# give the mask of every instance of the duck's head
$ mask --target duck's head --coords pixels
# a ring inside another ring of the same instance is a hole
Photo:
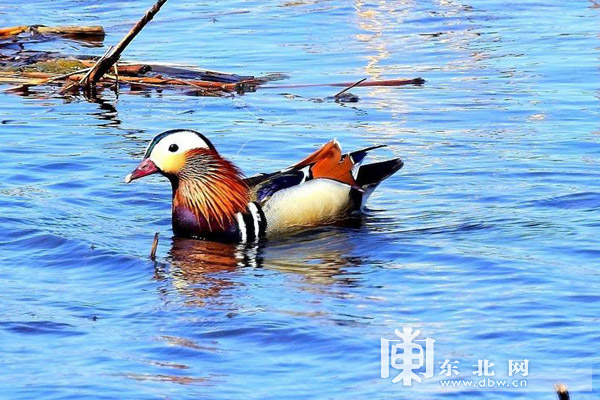
[[[193,215],[195,220],[192,225],[196,226],[196,231],[207,228],[212,231],[226,228],[234,219],[236,213],[245,209],[249,200],[249,191],[238,168],[218,154],[211,142],[203,135],[196,130],[168,130],[156,136],[149,145],[142,161],[134,171],[125,178],[125,183],[156,173],[164,175],[171,181],[173,189],[173,206],[174,226],[181,225],[190,226],[188,215]]]
[[[203,135],[196,131],[179,129],[166,131],[157,135],[148,146],[145,152],[143,160],[133,172],[125,177],[125,183],[156,173],[160,173],[172,180],[177,178],[188,168],[193,168],[197,161],[195,156],[199,154],[204,154],[206,159],[211,154],[217,155],[215,148],[209,140]]]

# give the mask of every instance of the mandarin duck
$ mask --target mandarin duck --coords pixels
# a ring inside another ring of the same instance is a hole
[[[160,173],[170,180],[172,187],[172,225],[175,236],[220,241],[236,241],[247,242],[292,232],[300,229],[339,222],[360,212],[372,191],[384,180],[402,167],[403,163],[399,158],[365,165],[361,163],[369,151],[385,145],[376,146],[344,154],[337,140],[332,140],[298,163],[277,172],[260,174],[245,179],[237,167],[218,153],[212,143],[200,132],[179,129],[166,131],[156,136],[147,147],[141,163],[125,179],[126,183],[151,174]]]

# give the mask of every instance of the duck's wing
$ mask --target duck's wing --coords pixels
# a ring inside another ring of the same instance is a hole
[[[375,187],[383,180],[390,176],[402,167],[403,163],[400,159],[396,159],[362,166],[362,163],[369,151],[384,147],[386,145],[378,145],[343,154],[339,144],[336,140],[332,140],[301,161],[285,169],[272,173],[259,174],[245,179],[246,185],[250,188],[252,195],[252,200],[261,203],[265,202],[274,194],[279,191],[303,184],[314,179],[326,179],[347,185],[354,189],[365,191]]]
[[[348,153],[342,154],[339,142],[332,140],[301,161],[283,170],[269,174],[262,174],[247,178],[245,182],[251,190],[251,198],[263,207],[268,220],[269,231],[282,231],[291,227],[317,225],[334,221],[346,217],[354,211],[359,210],[367,196],[377,184],[401,167],[401,160],[392,160],[363,167],[360,165],[369,151],[384,146],[376,146]]]
[[[304,171],[296,170],[294,171],[280,171],[268,174],[259,174],[245,179],[244,181],[250,190],[250,197],[252,201],[259,202],[261,205],[269,199],[274,193],[295,186],[300,185],[308,179]]]
[[[352,186],[357,186],[352,173],[352,158],[341,154],[341,150],[337,141],[332,140],[315,152],[303,160],[289,167],[277,172],[266,174],[261,174],[250,177],[245,180],[246,185],[250,188],[253,200],[262,203],[266,202],[272,195],[279,191],[303,184],[310,180],[322,178],[334,180]]]

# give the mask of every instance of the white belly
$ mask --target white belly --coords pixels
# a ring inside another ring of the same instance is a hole
[[[320,225],[333,222],[347,215],[350,205],[350,185],[327,179],[315,179],[300,185],[276,192],[263,207],[267,222],[267,234],[275,234],[303,227]]]

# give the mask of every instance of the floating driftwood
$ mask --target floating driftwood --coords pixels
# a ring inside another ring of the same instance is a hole
[[[102,26],[60,26],[31,25],[27,26],[16,26],[4,28],[0,28],[0,38],[6,38],[19,35],[23,33],[27,33],[47,35],[60,35],[70,37],[77,37],[81,36],[86,37],[94,37],[97,39],[102,40],[105,36],[105,32]]]
[[[211,78],[226,77],[224,82],[218,80],[186,79],[173,76],[164,76],[160,74],[152,76],[144,76],[147,72],[153,70],[150,65],[116,65],[116,74],[105,74],[98,83],[101,86],[118,84],[122,85],[154,87],[156,88],[181,87],[194,90],[200,94],[218,96],[233,92],[242,92],[254,90],[257,85],[264,82],[253,77],[246,79],[238,79],[231,75],[207,71],[207,75]],[[91,67],[85,67],[83,62],[82,68],[62,74],[28,69],[16,71],[0,71],[0,82],[20,85],[7,90],[17,92],[25,90],[33,86],[57,84],[63,86],[62,93],[77,90],[80,84],[91,71]],[[187,72],[195,72],[191,70]]]

